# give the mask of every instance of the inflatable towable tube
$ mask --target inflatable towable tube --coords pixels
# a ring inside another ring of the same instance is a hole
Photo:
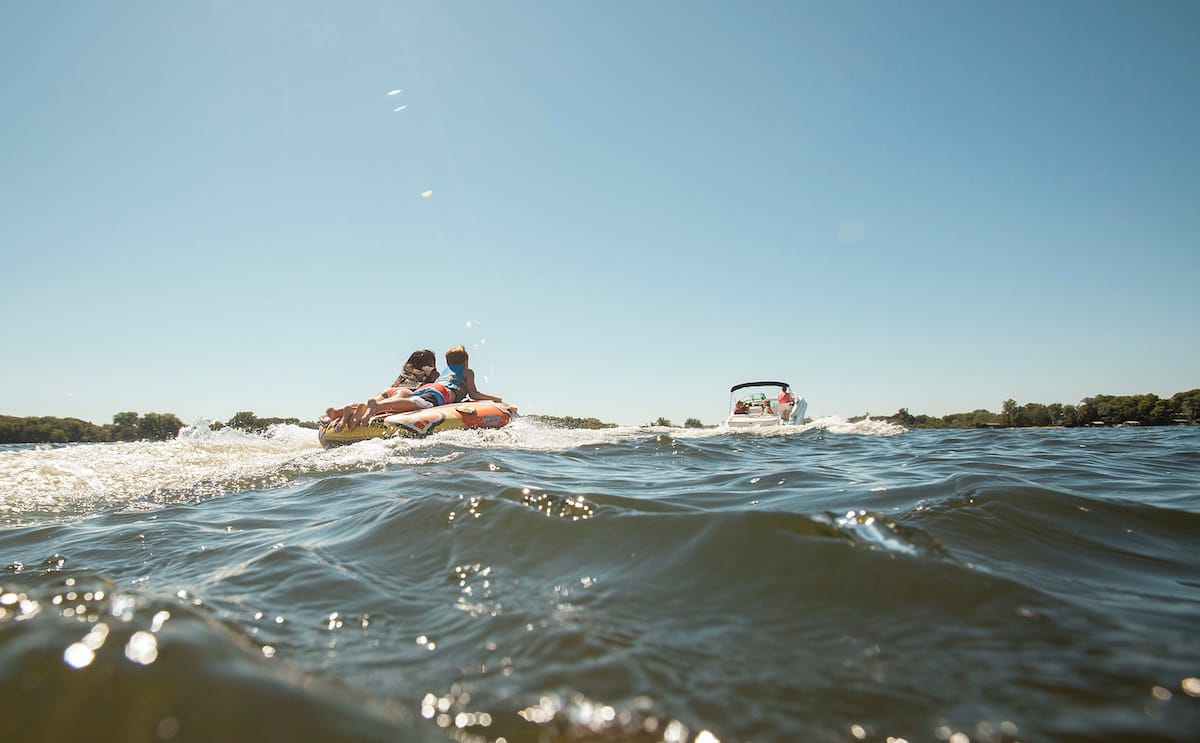
[[[422,437],[437,431],[461,429],[497,428],[507,425],[517,413],[517,407],[506,403],[470,401],[379,417],[352,430],[337,431],[331,426],[319,428],[318,439],[325,448],[377,438],[412,437]]]

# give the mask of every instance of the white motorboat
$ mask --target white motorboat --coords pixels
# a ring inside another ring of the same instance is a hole
[[[730,390],[731,397],[730,410],[725,424],[730,427],[758,427],[775,426],[802,423],[807,409],[807,402],[802,398],[797,399],[787,383],[775,381],[755,381],[734,385]]]

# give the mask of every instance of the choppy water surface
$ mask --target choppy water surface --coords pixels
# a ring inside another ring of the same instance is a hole
[[[1196,428],[1095,430],[905,431],[881,423],[823,420],[802,429],[750,432],[625,429],[584,433],[520,422],[497,432],[449,432],[421,441],[370,442],[324,452],[311,431],[281,426],[262,436],[188,428],[173,442],[0,448],[0,580],[0,731],[15,740],[334,741],[1023,741],[1196,740],[1200,729],[1200,432]]]

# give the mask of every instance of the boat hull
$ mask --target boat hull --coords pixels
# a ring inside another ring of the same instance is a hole
[[[413,438],[423,437],[435,432],[449,430],[500,428],[508,424],[516,414],[516,407],[506,403],[486,402],[464,402],[391,415],[375,419],[368,424],[358,426],[352,430],[337,431],[331,426],[319,429],[318,436],[319,442],[326,448],[355,443],[371,439],[404,437]]]
[[[776,426],[781,425],[783,421],[778,415],[763,415],[731,414],[726,421],[728,426],[734,428],[746,428]]]

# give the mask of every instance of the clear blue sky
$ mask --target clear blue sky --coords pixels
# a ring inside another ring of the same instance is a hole
[[[1093,394],[1173,393],[1200,386],[1200,145],[1200,2],[1057,2],[263,2],[9,2],[0,13],[0,243],[5,281],[0,298],[0,414],[76,416],[103,423],[122,410],[225,419],[240,410],[313,419],[328,405],[378,393],[414,348],[467,344],[482,388],[535,413],[597,417],[625,424],[723,418],[731,384],[756,378],[783,378],[810,401],[810,416],[999,410],[1002,401],[1071,403]]]

